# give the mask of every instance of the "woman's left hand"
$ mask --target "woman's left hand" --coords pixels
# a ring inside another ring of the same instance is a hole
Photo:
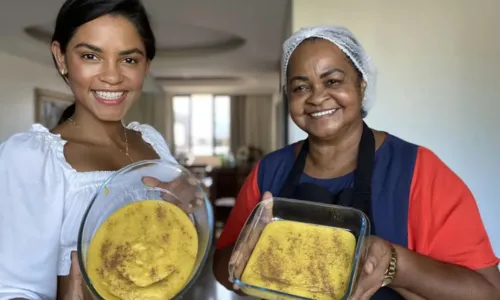
[[[360,262],[363,264],[358,283],[353,294],[348,300],[368,300],[381,288],[384,278],[386,270],[388,269],[391,258],[391,251],[392,249],[390,243],[376,236],[371,236],[366,240],[367,244],[366,258]]]

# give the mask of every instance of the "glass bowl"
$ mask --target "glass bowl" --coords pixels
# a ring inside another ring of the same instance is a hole
[[[242,276],[246,266],[263,230],[269,222],[284,220],[325,226],[344,229],[350,232],[355,236],[356,244],[346,291],[342,299],[348,299],[356,285],[362,267],[359,261],[365,254],[365,238],[370,234],[370,223],[368,218],[362,211],[348,207],[299,200],[279,198],[274,198],[261,201],[253,210],[246,222],[237,240],[230,260],[229,275],[235,284],[239,285],[242,291],[248,295],[268,300],[281,299],[309,299],[303,297],[274,290],[261,286],[252,285],[243,281]]]
[[[78,239],[78,258],[82,276],[93,299],[104,299],[94,288],[86,267],[88,246],[100,226],[109,216],[122,207],[133,202],[144,200],[161,200],[176,204],[187,214],[195,226],[198,238],[198,251],[193,270],[185,286],[173,299],[178,299],[191,287],[198,277],[204,266],[210,251],[213,240],[214,220],[213,210],[211,205],[198,181],[188,170],[177,164],[161,160],[139,161],[114,173],[100,186],[85,213],[81,222]],[[144,176],[153,177],[163,182],[176,182],[168,190],[158,187],[150,187],[145,185],[142,180]],[[197,199],[193,204],[192,199]]]

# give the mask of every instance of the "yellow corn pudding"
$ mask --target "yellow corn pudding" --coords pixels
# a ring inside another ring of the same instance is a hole
[[[352,233],[344,229],[290,221],[281,220],[271,222],[264,228],[244,270],[241,280],[251,285],[311,299],[329,299],[340,300],[345,294],[349,282],[356,245],[356,238]]]
[[[160,200],[144,200],[129,204],[119,209],[106,219],[98,229],[89,246],[87,254],[87,265],[88,275],[93,286],[102,298],[107,300],[120,299],[141,299],[145,300],[162,299],[171,299],[180,292],[187,283],[194,267],[198,249],[198,239],[196,229],[188,216],[178,207],[170,203]]]

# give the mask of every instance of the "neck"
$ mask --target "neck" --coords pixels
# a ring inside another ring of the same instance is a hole
[[[359,120],[343,129],[333,138],[329,140],[319,140],[309,135],[309,151],[308,160],[311,165],[317,176],[325,176],[329,177],[336,176],[342,176],[355,169],[357,160],[359,145],[363,129],[363,121]]]
[[[110,122],[99,120],[96,116],[80,105],[77,104],[75,110],[75,114],[70,118],[74,121],[75,125],[79,126],[81,131],[84,132],[87,137],[92,137],[93,139],[113,141],[114,142],[121,142],[124,138],[124,129],[123,125],[121,121],[110,121]]]

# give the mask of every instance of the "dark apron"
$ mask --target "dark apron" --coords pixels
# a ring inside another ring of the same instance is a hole
[[[278,196],[284,198],[303,200],[353,207],[362,211],[369,217],[373,234],[376,232],[375,225],[373,221],[371,194],[371,185],[375,156],[375,141],[373,133],[365,123],[363,123],[363,129],[358,151],[357,166],[355,171],[354,188],[345,189],[336,194],[332,193],[323,187],[313,183],[300,183],[300,179],[303,173],[308,153],[309,145],[308,138],[304,141],[299,154]],[[403,300],[403,298],[393,290],[385,286],[379,290],[370,300]]]

